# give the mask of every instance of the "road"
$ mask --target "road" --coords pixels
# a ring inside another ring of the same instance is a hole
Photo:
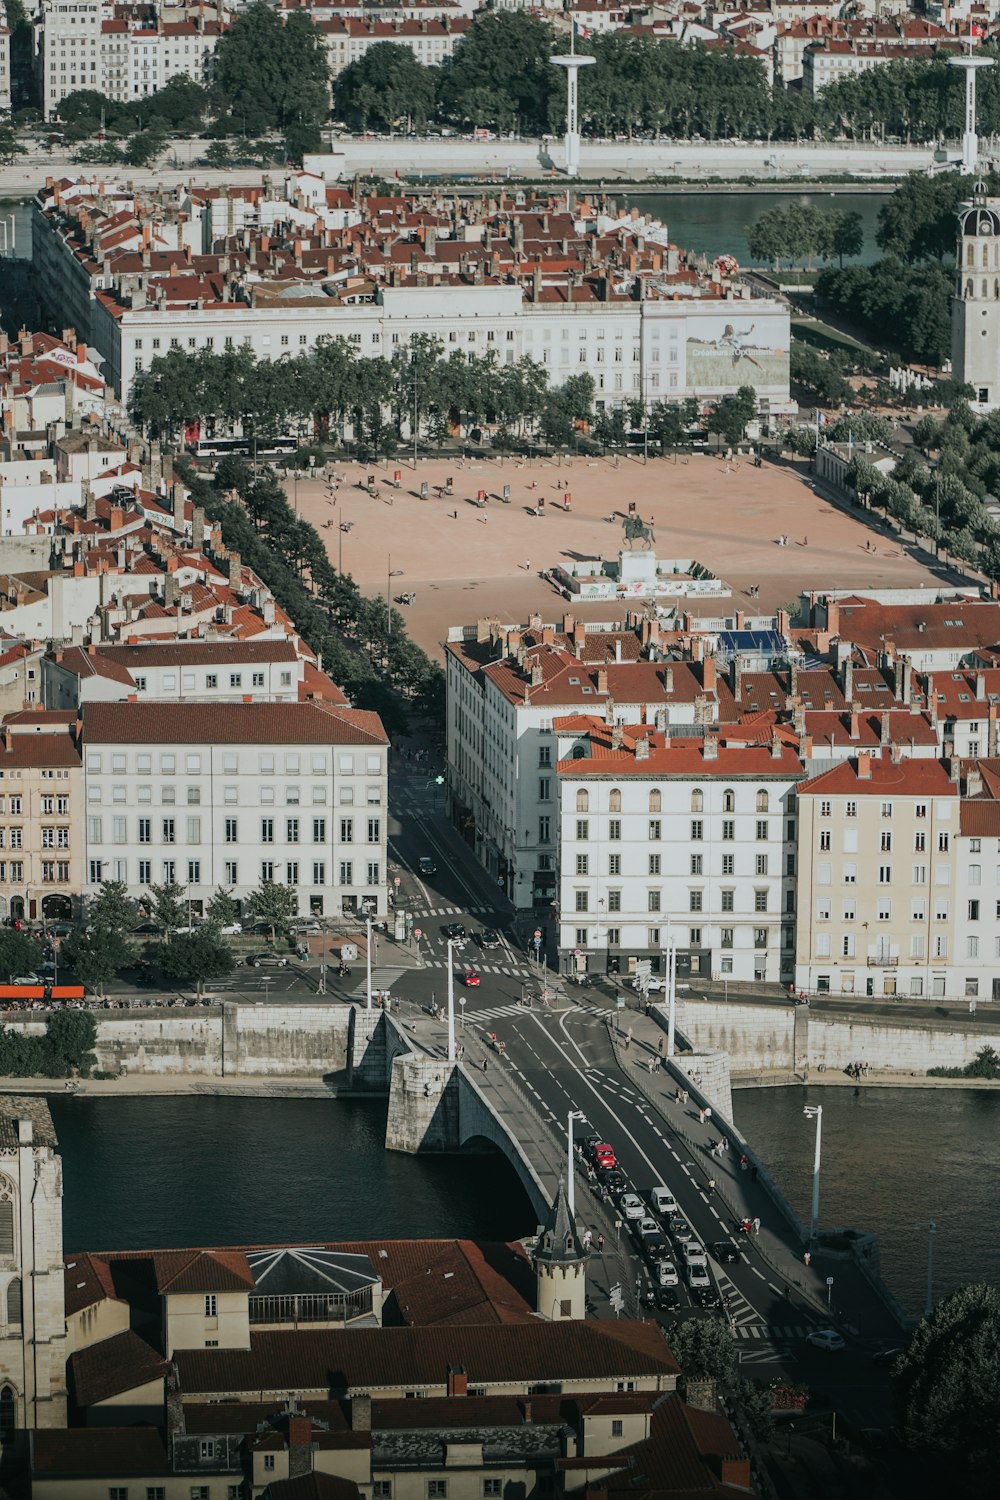
[[[534,917],[515,919],[511,908],[445,819],[433,773],[414,768],[394,777],[389,852],[400,881],[399,894],[413,912],[425,966],[400,973],[396,992],[422,1008],[444,1000],[446,985],[446,923],[462,922],[471,936],[456,972],[456,1001],[463,1001],[458,1028],[473,1059],[485,1054],[492,1032],[505,1042],[511,1075],[563,1141],[570,1110],[583,1112],[576,1135],[597,1134],[612,1143],[623,1171],[641,1194],[660,1183],[670,1188],[697,1238],[707,1245],[734,1237],[735,1225],[720,1200],[708,1191],[707,1157],[689,1147],[690,1111],[668,1104],[666,1117],[628,1077],[638,1058],[613,1046],[609,1025],[616,1010],[612,983],[567,992],[551,973],[528,956],[526,941],[534,930]],[[849,1340],[847,1349],[829,1354],[808,1344],[808,1334],[828,1322],[771,1270],[751,1241],[739,1236],[740,1256],[734,1264],[710,1263],[713,1278],[734,1322],[738,1354],[749,1376],[796,1380],[823,1391],[842,1413],[867,1426],[890,1420],[887,1381],[868,1340]],[[501,935],[500,950],[481,951],[474,934],[489,925]],[[681,1277],[679,1318],[712,1316],[693,1306]],[[648,1271],[629,1243],[629,1262],[644,1291],[649,1285]],[[605,1315],[608,1286],[596,1264],[592,1280]],[[466,990],[458,977],[467,965],[480,972],[481,986]],[[438,873],[421,879],[415,872],[421,855],[430,855]],[[586,1222],[586,1202],[577,1202],[580,1218]],[[524,993],[535,998],[529,1009],[521,1002]]]

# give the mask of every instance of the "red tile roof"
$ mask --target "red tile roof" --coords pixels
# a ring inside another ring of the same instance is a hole
[[[557,773],[572,780],[592,776],[620,778],[624,776],[696,779],[720,777],[731,779],[797,778],[804,775],[804,767],[795,749],[779,737],[775,756],[769,744],[727,743],[725,730],[718,736],[711,734],[705,738],[671,738],[646,726],[624,725],[619,727],[621,746],[615,747],[613,727],[599,720],[590,720],[587,735],[591,758],[559,760]],[[640,758],[635,749],[641,740],[649,745],[649,754]],[[714,742],[718,748],[716,756],[706,756],[706,742]],[[558,730],[565,721],[556,721],[554,727]]]
[[[168,1461],[163,1439],[158,1429],[151,1427],[106,1427],[90,1429],[35,1429],[31,1434],[32,1474],[35,1479],[90,1479],[101,1481],[110,1476],[116,1478],[169,1477],[173,1471]],[[99,1492],[96,1484],[91,1493]]]
[[[127,1331],[75,1352],[69,1358],[73,1390],[77,1404],[86,1407],[165,1377],[169,1369],[169,1363],[134,1331]]]
[[[948,768],[942,760],[906,758],[896,762],[889,758],[866,757],[870,773],[867,777],[859,776],[859,758],[848,759],[800,784],[797,789],[798,795],[828,795],[958,796],[958,786],[950,777]]]
[[[388,740],[377,713],[310,703],[90,703],[83,707],[84,739],[88,744],[246,744],[386,745]]]

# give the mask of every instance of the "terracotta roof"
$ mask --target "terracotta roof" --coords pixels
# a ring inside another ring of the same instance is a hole
[[[105,1300],[125,1300],[116,1292],[107,1261],[98,1255],[84,1254],[66,1259],[64,1271],[65,1309],[67,1315],[71,1316],[85,1308]]]
[[[293,662],[298,659],[294,644],[286,639],[268,638],[260,641],[245,642],[224,640],[209,642],[195,640],[172,643],[158,643],[99,647],[96,654],[119,666],[132,671],[152,666],[229,665],[254,665],[272,662]]]
[[[52,1429],[36,1428],[31,1434],[32,1474],[35,1479],[116,1478],[169,1477],[172,1472],[160,1431],[152,1427],[101,1427],[92,1429]]]
[[[360,1493],[357,1484],[347,1479],[315,1471],[301,1476],[271,1482],[263,1493],[262,1500],[356,1500]]]
[[[182,1392],[187,1395],[237,1394],[242,1391],[322,1392],[407,1386],[444,1386],[449,1364],[465,1368],[470,1385],[491,1382],[530,1384],[545,1380],[605,1379],[646,1376],[673,1380],[680,1370],[657,1324],[624,1320],[614,1323],[535,1323],[469,1327],[251,1331],[251,1350],[212,1349],[179,1351],[175,1354]]]
[[[57,664],[66,671],[81,678],[96,676],[117,682],[132,689],[135,685],[132,676],[124,669],[108,658],[104,650],[91,654],[83,647],[70,647],[60,654]]]
[[[746,778],[801,777],[805,770],[794,748],[781,737],[776,744],[777,754],[772,754],[771,744],[727,744],[725,733],[698,738],[672,738],[643,725],[620,725],[621,747],[615,747],[613,727],[599,720],[591,720],[587,735],[590,751],[590,758],[560,760],[557,766],[558,774],[572,780],[595,776],[620,778],[624,776],[696,779],[722,777],[728,779]],[[644,740],[649,748],[647,756],[637,755],[636,748]],[[713,742],[718,749],[714,757],[705,753]]]
[[[600,1484],[610,1495],[627,1495],[637,1500],[655,1496],[686,1500],[697,1495],[744,1496],[752,1492],[750,1466],[727,1418],[719,1411],[703,1411],[687,1404],[673,1393],[660,1402],[652,1413],[650,1437],[619,1452],[620,1467]]]
[[[838,601],[839,609],[838,624],[830,628],[845,640],[854,641],[875,650],[892,641],[897,649],[907,652],[948,649],[969,651],[977,647],[987,647],[1000,641],[1000,603],[965,599],[942,603],[891,605],[853,595]]]
[[[377,1257],[373,1261],[387,1285],[391,1285],[393,1302],[401,1321],[412,1327],[533,1321],[536,1315],[528,1298],[533,1277],[527,1258],[508,1245],[481,1245],[468,1241],[425,1242],[424,1266],[407,1276],[389,1280]]]
[[[890,758],[863,757],[871,774],[859,777],[859,758],[848,759],[800,784],[797,789],[798,795],[831,795],[958,796],[958,786],[951,780],[947,766],[939,759],[904,758],[897,763]]]
[[[164,1377],[169,1369],[169,1362],[136,1333],[130,1330],[73,1353],[68,1361],[76,1401],[83,1408]]]
[[[256,1283],[244,1255],[235,1251],[182,1250],[174,1252],[156,1252],[152,1257],[158,1292],[164,1294],[239,1291],[253,1291]]]
[[[960,832],[962,836],[979,837],[1000,837],[1000,802],[992,800],[963,799],[960,806]]]
[[[309,703],[153,703],[93,703],[83,706],[84,738],[88,744],[250,744],[383,745],[389,743],[377,713]]]

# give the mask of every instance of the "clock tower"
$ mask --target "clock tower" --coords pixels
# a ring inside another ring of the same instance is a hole
[[[1000,408],[1000,199],[987,197],[984,183],[977,182],[971,201],[959,204],[956,283],[952,307],[952,350],[954,379],[973,386],[973,404],[979,411]]]

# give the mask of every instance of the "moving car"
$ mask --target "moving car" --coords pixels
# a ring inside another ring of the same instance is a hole
[[[276,967],[286,967],[289,962],[288,956],[272,951],[264,951],[245,956],[236,962],[243,965],[258,968],[263,966]]]
[[[619,1208],[626,1219],[638,1222],[643,1219],[645,1212],[641,1199],[633,1192],[627,1192],[622,1194],[619,1200]]]
[[[617,1165],[615,1153],[612,1147],[608,1143],[600,1142],[594,1146],[593,1157],[594,1163],[599,1169],[606,1170],[614,1169]]]
[[[844,1338],[836,1330],[827,1328],[814,1330],[807,1335],[807,1342],[814,1347],[828,1352],[842,1350],[846,1347]]]
[[[492,928],[485,928],[480,935],[480,944],[482,948],[490,950],[499,948],[500,944],[500,938],[498,933]]]
[[[617,1166],[602,1171],[602,1177],[601,1186],[614,1195],[626,1190],[628,1181],[624,1173]]]
[[[687,1221],[680,1215],[671,1215],[667,1226],[672,1238],[676,1241],[683,1243],[692,1237],[692,1230]]]
[[[706,1286],[700,1285],[691,1285],[690,1290],[692,1299],[697,1306],[705,1310],[718,1310],[721,1306],[721,1299],[715,1287],[710,1284]]]
[[[421,855],[418,861],[418,868],[419,874],[426,876],[432,876],[437,874],[437,866],[433,858],[428,855]]]
[[[704,1247],[698,1240],[690,1239],[684,1243],[682,1253],[686,1265],[699,1264],[707,1267],[707,1255]]]
[[[466,940],[466,929],[462,923],[454,922],[443,925],[441,930],[444,937],[458,943],[464,943]]]
[[[665,1243],[665,1238],[658,1221],[649,1215],[638,1220],[637,1231],[646,1249]]]
[[[721,1264],[729,1264],[738,1262],[740,1258],[740,1253],[736,1244],[730,1240],[724,1240],[710,1244],[709,1249],[714,1259]]]
[[[656,1272],[659,1285],[663,1287],[676,1287],[679,1283],[679,1275],[675,1264],[671,1260],[659,1261]]]
[[[656,1292],[656,1305],[659,1310],[674,1312],[680,1310],[680,1299],[677,1291],[672,1287],[657,1287]]]
[[[711,1281],[706,1264],[699,1262],[689,1262],[686,1271],[687,1284],[691,1290],[711,1288]]]
[[[464,973],[463,978],[463,982],[467,988],[479,987],[481,983],[481,976],[473,970],[469,970]]]
[[[635,991],[652,993],[662,991],[665,987],[665,980],[655,975],[651,975],[644,978],[637,976],[632,980],[632,986]]]
[[[648,1193],[648,1201],[655,1212],[662,1217],[666,1217],[679,1213],[679,1206],[671,1191],[664,1186],[658,1185],[651,1188]]]

